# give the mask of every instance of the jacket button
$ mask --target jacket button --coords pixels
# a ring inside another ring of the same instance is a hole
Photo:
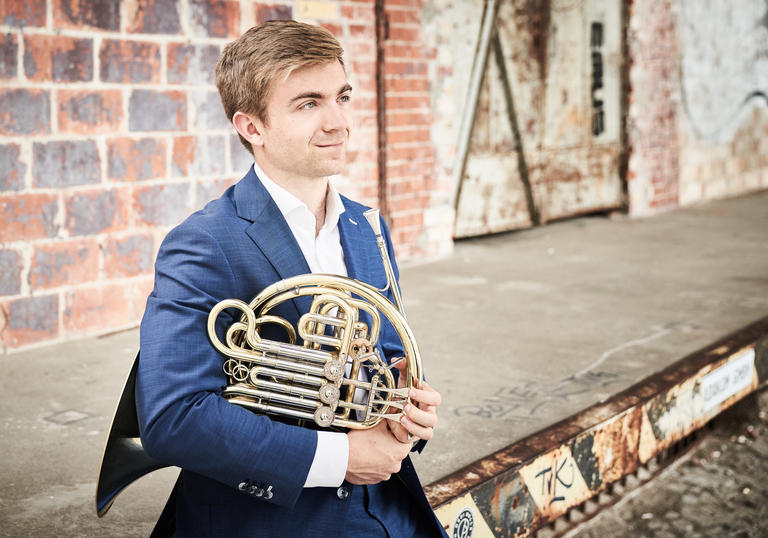
[[[348,488],[343,486],[342,486],[337,489],[337,497],[341,500],[345,500],[349,497],[350,493]]]
[[[243,492],[247,491],[250,485],[248,482],[244,481],[245,482],[241,482],[238,486],[238,490],[242,492]]]
[[[264,489],[254,485],[249,488],[249,494],[253,496],[259,497],[263,495],[264,493]]]
[[[272,487],[270,484],[264,493],[264,498],[268,500],[272,498],[273,496]]]

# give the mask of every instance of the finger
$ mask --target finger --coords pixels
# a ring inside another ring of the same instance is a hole
[[[406,374],[407,362],[404,357],[400,357],[391,362],[389,366],[394,366],[399,372],[397,384],[398,388],[402,388],[406,386]]]
[[[420,439],[427,440],[431,440],[434,434],[434,431],[432,427],[424,427],[415,423],[406,416],[401,417],[401,423],[411,435]]]
[[[436,407],[439,406],[442,400],[440,393],[439,393],[424,383],[424,385],[430,390],[412,388],[409,392],[409,396],[412,401],[414,401]]]
[[[413,405],[410,404],[405,406],[404,410],[408,418],[416,424],[421,426],[434,428],[437,423],[437,414],[433,412],[429,412],[421,409]]]
[[[404,426],[400,423],[395,421],[387,421],[391,433],[399,442],[404,443],[408,442],[408,432]]]

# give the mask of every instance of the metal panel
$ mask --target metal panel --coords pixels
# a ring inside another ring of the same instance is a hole
[[[533,1],[509,0],[501,3],[492,34],[482,87],[478,97],[466,164],[460,177],[455,237],[465,237],[528,227],[542,222],[574,215],[619,207],[622,202],[622,188],[619,172],[621,109],[621,3],[617,0],[585,0]]]

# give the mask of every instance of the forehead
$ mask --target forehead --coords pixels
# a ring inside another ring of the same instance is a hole
[[[274,82],[271,101],[279,101],[290,100],[304,93],[318,93],[325,97],[336,96],[340,89],[347,84],[347,78],[343,66],[337,61],[324,64],[307,66],[295,69],[286,76],[277,78]]]

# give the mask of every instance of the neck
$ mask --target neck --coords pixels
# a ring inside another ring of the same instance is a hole
[[[283,173],[279,170],[272,167],[267,162],[261,162],[257,159],[258,165],[271,180],[295,196],[306,205],[309,210],[314,214],[316,221],[316,234],[318,234],[325,221],[328,181],[328,177],[307,177],[294,175]]]

